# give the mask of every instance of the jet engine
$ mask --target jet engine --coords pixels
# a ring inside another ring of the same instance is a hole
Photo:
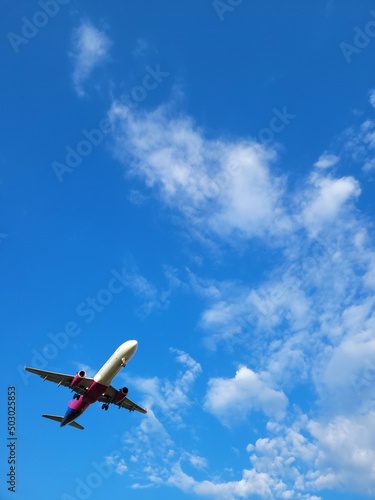
[[[77,372],[73,379],[72,378],[71,387],[74,387],[78,385],[79,385],[80,381],[86,377],[86,373],[84,370],[80,370],[82,371]]]
[[[123,387],[125,388],[120,389],[117,393],[115,397],[115,403],[120,403],[124,400],[128,393],[128,389],[127,387]]]

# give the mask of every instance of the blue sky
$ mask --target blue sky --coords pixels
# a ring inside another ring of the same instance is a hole
[[[0,497],[32,500],[128,498],[141,499],[166,498],[360,500],[375,495],[375,296],[374,193],[375,165],[375,14],[372,1],[318,0],[313,2],[216,0],[113,2],[52,0],[35,2],[5,0],[0,24],[3,77],[0,81],[2,118],[0,165],[0,236],[3,393]],[[71,393],[23,372],[24,364],[69,374],[84,368],[91,377],[122,342],[133,338],[139,341],[138,353],[114,381],[115,387],[129,386],[129,397],[149,409],[147,416],[112,409],[104,413],[98,404],[81,416],[82,432],[40,418],[42,413],[63,415]],[[7,491],[7,386],[17,386],[17,494]]]

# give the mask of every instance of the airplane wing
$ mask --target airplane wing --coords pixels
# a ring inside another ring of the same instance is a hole
[[[147,410],[141,407],[126,397],[120,402],[118,403],[115,402],[115,398],[119,391],[117,391],[114,387],[110,386],[106,389],[104,394],[100,397],[98,401],[101,402],[110,403],[114,404],[120,408],[124,408],[130,411],[137,411],[146,414]]]
[[[39,375],[43,380],[47,380],[71,389],[82,395],[90,386],[94,380],[93,378],[88,378],[86,377],[80,380],[79,384],[72,387],[70,386],[75,375],[70,375],[47,371],[35,368],[25,367],[25,371]],[[148,412],[147,411],[126,397],[118,403],[115,402],[115,398],[118,392],[114,387],[110,386],[106,390],[104,394],[100,397],[98,401],[102,402],[115,404],[119,407],[127,409],[130,411],[138,411],[144,414]]]
[[[70,375],[47,371],[39,369],[29,367],[25,367],[25,370],[38,375],[45,380],[47,380],[63,386],[72,389],[78,393],[83,394],[92,383],[94,379],[86,377],[80,380],[79,384],[72,387],[70,386],[75,375]]]

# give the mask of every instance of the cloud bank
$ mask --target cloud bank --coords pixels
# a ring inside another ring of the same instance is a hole
[[[229,480],[215,476],[198,479],[198,475],[189,472],[188,450],[181,450],[171,439],[168,453],[168,467],[162,468],[152,460],[150,481],[170,485],[195,495],[227,499],[251,497],[318,500],[323,489],[344,489],[373,495],[375,488],[372,432],[375,368],[374,330],[375,326],[375,250],[369,221],[356,207],[364,189],[356,175],[340,174],[340,162],[361,162],[362,172],[369,173],[375,126],[370,119],[344,132],[338,150],[333,147],[323,153],[293,188],[278,168],[279,154],[274,144],[261,144],[252,138],[242,139],[209,138],[190,116],[178,112],[171,103],[150,111],[137,111],[115,101],[108,113],[114,128],[113,154],[123,163],[125,176],[142,181],[149,191],[198,242],[230,243],[233,258],[256,241],[265,252],[278,249],[277,259],[260,278],[224,279],[203,275],[201,270],[169,270],[170,281],[182,293],[192,293],[201,299],[202,309],[196,325],[205,337],[207,346],[217,350],[223,348],[246,359],[232,377],[208,376],[201,402],[193,402],[183,396],[193,387],[182,380],[195,380],[199,370],[186,353],[182,355],[187,367],[186,374],[172,383],[159,380],[143,381],[139,388],[149,394],[163,394],[160,411],[173,413],[175,400],[184,409],[198,406],[227,427],[236,427],[257,412],[267,420],[263,436],[246,445],[250,463],[235,479]],[[308,413],[294,402],[296,391],[306,392],[306,400],[311,399]],[[202,456],[200,462],[209,470],[209,462]],[[182,418],[173,422],[183,428]]]

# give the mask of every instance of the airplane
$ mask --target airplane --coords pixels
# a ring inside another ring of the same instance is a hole
[[[45,380],[47,380],[69,388],[74,392],[73,400],[69,401],[67,410],[64,417],[55,415],[43,414],[42,416],[49,419],[60,422],[60,427],[68,425],[81,430],[85,428],[75,421],[91,404],[97,401],[102,402],[102,409],[108,410],[110,404],[115,404],[120,408],[124,408],[130,411],[136,411],[146,414],[147,410],[139,406],[131,400],[127,398],[128,391],[127,387],[117,390],[111,386],[112,380],[118,373],[126,365],[136,352],[138,344],[137,340],[128,340],[119,346],[113,354],[102,367],[93,378],[87,378],[84,370],[77,371],[76,375],[69,375],[28,367],[23,368],[27,371],[38,375]]]

